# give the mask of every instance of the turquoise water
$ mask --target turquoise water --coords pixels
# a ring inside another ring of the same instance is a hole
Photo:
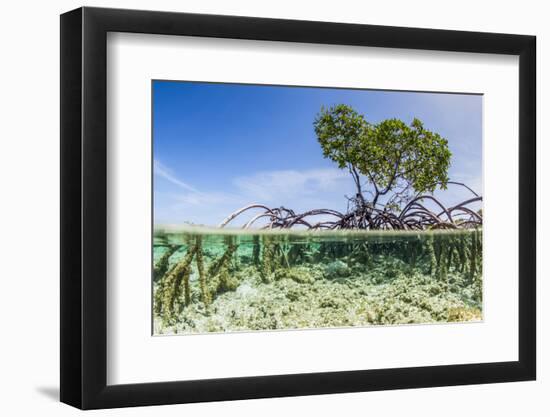
[[[168,334],[334,327],[419,323],[476,321],[482,319],[482,230],[422,232],[326,232],[250,231],[187,227],[176,230],[156,230],[154,236],[153,314],[155,334]]]

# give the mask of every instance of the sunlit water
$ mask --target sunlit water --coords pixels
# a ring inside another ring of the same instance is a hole
[[[482,230],[422,232],[332,232],[250,231],[187,227],[178,229],[155,230],[153,250],[154,272],[153,281],[155,334],[291,329],[422,323],[479,321],[482,317]]]

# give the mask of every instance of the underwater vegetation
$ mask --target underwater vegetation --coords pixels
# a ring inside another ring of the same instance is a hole
[[[156,231],[154,239],[153,306],[155,334],[165,334],[377,325],[416,323],[476,321],[482,319],[482,233],[480,229],[427,232],[251,232],[189,227],[179,231]]]

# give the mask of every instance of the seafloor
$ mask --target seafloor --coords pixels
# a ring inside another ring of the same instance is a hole
[[[434,235],[397,235],[389,239],[357,238],[340,240],[299,239],[295,241],[277,238],[221,237],[187,235],[174,241],[174,237],[157,236],[155,247],[156,273],[164,262],[164,273],[156,276],[153,284],[154,298],[154,334],[176,334],[383,325],[459,322],[478,321],[482,319],[481,232],[469,232]],[[193,258],[192,249],[200,255]]]

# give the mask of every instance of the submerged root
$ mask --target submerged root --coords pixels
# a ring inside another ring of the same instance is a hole
[[[209,275],[210,279],[209,286],[209,292],[212,296],[226,291],[235,290],[238,285],[238,280],[230,274],[229,270],[233,256],[237,249],[237,245],[231,240],[229,240],[227,248],[223,255],[217,260],[215,260],[209,269]]]
[[[226,250],[221,257],[213,261],[206,272],[201,236],[196,236],[193,242],[189,244],[187,253],[182,260],[160,278],[154,294],[154,313],[162,318],[163,323],[168,324],[177,318],[181,307],[190,305],[193,300],[191,283],[192,267],[193,261],[195,261],[200,298],[206,308],[212,303],[214,296],[222,292],[235,290],[240,282],[230,273],[231,263],[238,246],[231,240]]]
[[[155,312],[162,317],[164,322],[169,322],[177,313],[179,309],[182,292],[184,293],[185,304],[189,304],[190,300],[189,278],[191,271],[191,263],[195,255],[197,250],[196,246],[188,247],[188,251],[183,260],[176,265],[170,272],[161,279],[155,294]]]
[[[201,298],[206,307],[211,303],[211,295],[207,285],[207,278],[206,274],[204,270],[204,263],[202,249],[202,237],[198,234],[196,241],[197,250],[195,259],[199,277],[199,282],[201,293]]]
[[[156,282],[161,278],[168,272],[169,267],[169,263],[170,257],[180,248],[175,245],[170,245],[158,261],[154,266],[153,276],[153,280]]]
[[[269,283],[272,279],[272,274],[275,268],[274,261],[274,257],[275,253],[273,244],[268,236],[262,236],[262,247],[261,254],[260,273],[263,283]]]

